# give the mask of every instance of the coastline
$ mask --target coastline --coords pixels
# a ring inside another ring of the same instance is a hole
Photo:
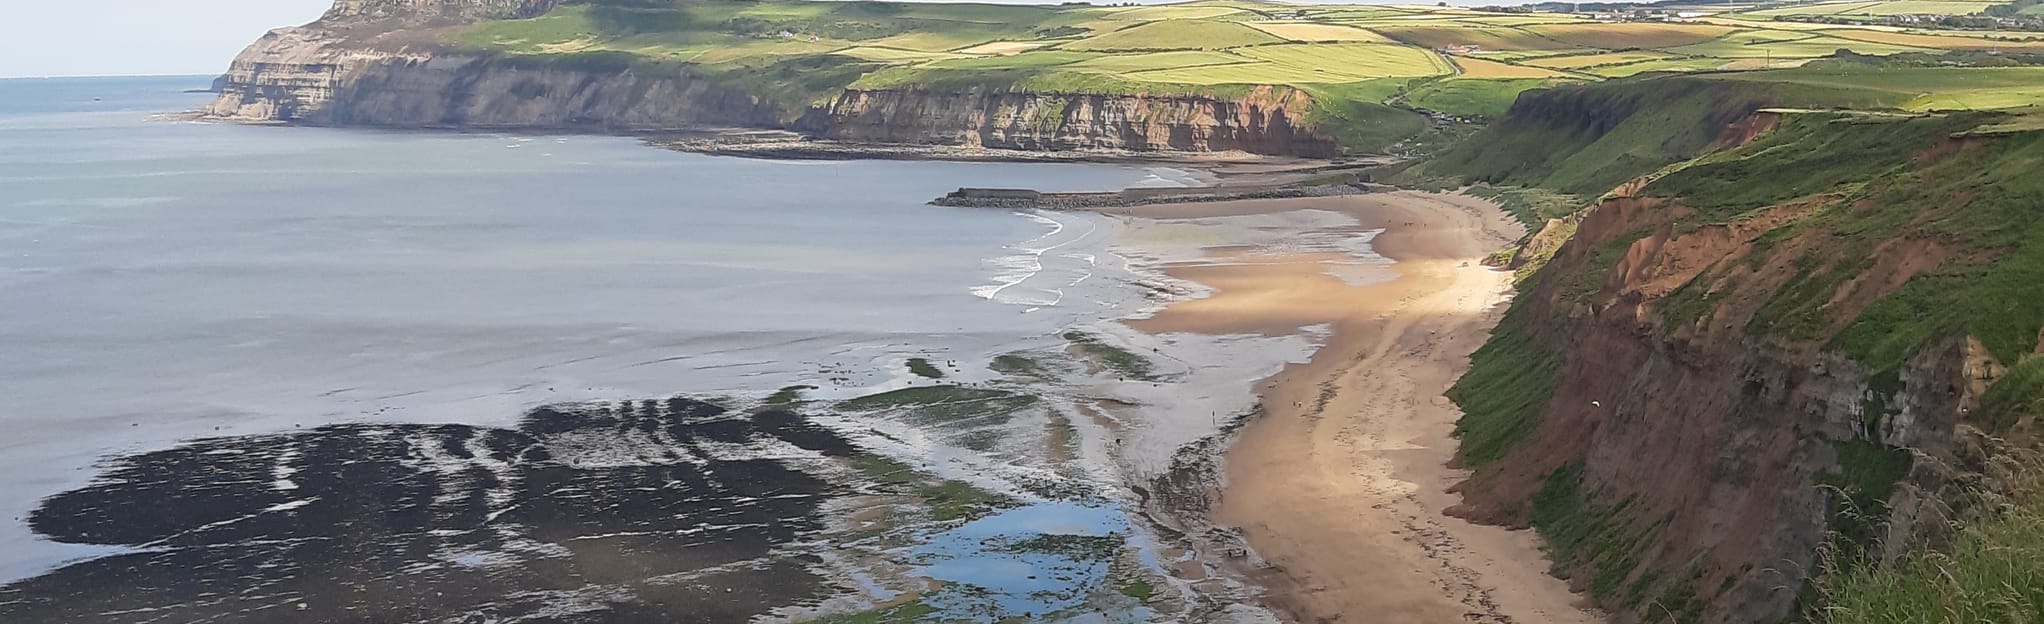
[[[1410,620],[1561,621],[1571,597],[1563,583],[1546,575],[1546,562],[1528,534],[1470,525],[1438,513],[1456,502],[1447,490],[1460,476],[1442,466],[1453,452],[1453,408],[1417,402],[1446,389],[1495,320],[1495,306],[1509,289],[1509,276],[1479,267],[1477,261],[1518,236],[1517,225],[1476,199],[1397,191],[1330,197],[1254,198],[1093,208],[1098,214],[1164,221],[1281,215],[1317,210],[1344,215],[1354,222],[1337,225],[1288,224],[1286,231],[1376,235],[1373,247],[1390,261],[1386,281],[1344,280],[1331,267],[1353,259],[1339,252],[1290,250],[1261,256],[1240,238],[1222,238],[1192,249],[1207,259],[1162,261],[1168,278],[1200,285],[1210,296],[1172,301],[1152,316],[1123,323],[1137,333],[1153,336],[1187,332],[1224,340],[1248,336],[1302,338],[1311,356],[1254,385],[1262,411],[1202,440],[1151,439],[1152,460],[1204,456],[1217,472],[1187,485],[1208,490],[1198,504],[1170,496],[1146,506],[1154,520],[1171,513],[1192,543],[1209,580],[1225,585],[1200,601],[1225,600],[1262,589],[1262,603],[1296,621],[1343,621],[1345,613],[1391,614]],[[706,154],[771,159],[865,159],[1133,163],[1186,167],[1208,184],[1164,193],[1244,193],[1299,184],[1330,172],[1331,162],[1240,155],[1055,153],[1039,159],[1024,151],[882,146],[809,154],[679,149],[645,137],[644,144]],[[1115,382],[1124,389],[1100,394],[1154,405],[1160,411],[1231,401],[1213,396],[1190,402],[1140,390],[1146,383]],[[1135,483],[1169,478],[1186,464],[1174,461],[1128,472]],[[1418,392],[1367,379],[1370,370],[1394,370],[1414,379]],[[1247,374],[1233,364],[1200,362],[1193,369],[1227,368],[1219,376]],[[1341,431],[1324,430],[1335,413],[1355,414]],[[1358,446],[1353,430],[1371,427],[1377,443]],[[1110,426],[1116,446],[1143,435]],[[1137,426],[1167,431],[1185,423],[1162,419]],[[1240,354],[1199,345],[1196,354],[1226,358]],[[1459,338],[1442,345],[1426,339],[1434,330]],[[1190,377],[1191,387],[1236,379]],[[1320,475],[1307,489],[1294,481],[1304,474]],[[1401,393],[1395,402],[1373,401],[1371,395]]]
[[[1496,323],[1511,292],[1511,274],[1482,266],[1481,259],[1522,235],[1522,227],[1490,203],[1466,196],[1401,191],[1360,195],[1103,208],[1096,211],[1121,218],[1183,223],[1333,212],[1353,221],[1332,230],[1354,236],[1375,233],[1369,245],[1391,263],[1376,280],[1343,279],[1351,258],[1323,251],[1269,248],[1218,240],[1202,247],[1204,258],[1162,263],[1168,277],[1205,286],[1210,296],[1176,301],[1150,317],[1125,323],[1147,334],[1286,335],[1317,329],[1325,333],[1311,358],[1257,383],[1259,410],[1213,440],[1187,448],[1173,474],[1160,480],[1148,506],[1154,519],[1177,525],[1206,559],[1262,590],[1261,603],[1295,622],[1375,621],[1594,622],[1563,581],[1547,574],[1548,563],[1532,533],[1472,524],[1442,512],[1461,501],[1450,490],[1466,473],[1447,467],[1456,447],[1451,435],[1458,411],[1443,395]]]
[[[168,121],[268,127],[322,127],[377,131],[430,132],[457,134],[515,134],[533,136],[610,136],[636,139],[649,146],[676,152],[759,160],[814,161],[881,160],[999,163],[1076,163],[1177,166],[1262,174],[1263,169],[1296,170],[1333,164],[1331,159],[1253,153],[1242,151],[1204,151],[1105,149],[1030,150],[960,145],[850,141],[819,138],[791,130],[737,127],[701,126],[632,130],[580,125],[551,126],[472,124],[423,125],[318,124],[295,121],[226,117],[200,109],[158,113],[155,118]],[[1384,164],[1385,158],[1372,157],[1355,160],[1357,165]]]

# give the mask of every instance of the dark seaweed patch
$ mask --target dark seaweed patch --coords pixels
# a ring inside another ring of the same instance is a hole
[[[448,425],[343,425],[290,434],[217,438],[112,461],[96,483],[46,500],[29,521],[37,532],[59,542],[132,546],[136,552],[81,562],[0,589],[0,622],[338,621],[343,622],[483,621],[520,617],[552,622],[736,622],[819,595],[821,580],[808,571],[809,557],[775,548],[821,528],[817,506],[845,489],[772,454],[790,445],[828,456],[849,457],[857,450],[837,435],[785,410],[735,416],[721,406],[687,399],[533,409],[516,430]]]

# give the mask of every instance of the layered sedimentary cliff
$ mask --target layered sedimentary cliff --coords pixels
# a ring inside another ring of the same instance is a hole
[[[219,98],[203,112],[212,118],[348,126],[529,129],[640,132],[716,126],[796,130],[819,137],[854,142],[977,147],[1022,150],[1233,151],[1281,155],[1332,156],[1341,146],[1304,122],[1311,97],[1289,88],[1262,88],[1240,98],[1036,93],[987,88],[848,90],[825,102],[761,93],[755,83],[688,64],[648,62],[620,54],[504,56],[462,50],[442,43],[461,21],[537,15],[553,7],[552,0],[341,0],[321,22],[270,32],[232,61]]]
[[[669,130],[705,125],[775,127],[790,113],[776,103],[723,87],[687,71],[657,73],[565,67],[463,54],[374,53],[315,43],[305,46],[299,31],[274,35],[275,44],[246,54],[231,67],[225,92],[205,112],[217,118],[250,121],[288,121],[320,125],[417,128],[508,128],[626,132]]]
[[[821,112],[816,128],[827,138],[856,141],[970,146],[1025,150],[1113,149],[1135,151],[1236,151],[1321,157],[1336,155],[1341,149],[1332,140],[1307,128],[1303,120],[1311,99],[1299,90],[1266,87],[1236,99],[1187,96],[1147,96],[1033,93],[985,90],[958,92],[908,89],[848,91]]]
[[[1929,542],[1994,496],[1998,435],[2024,436],[2028,421],[1983,402],[2011,365],[2032,359],[2043,317],[2034,260],[2044,221],[2022,198],[2026,163],[2044,149],[2038,132],[1976,133],[1995,120],[1983,115],[1916,116],[1754,112],[1771,94],[1707,84],[1665,84],[1652,98],[1622,85],[1529,96],[1494,133],[1538,134],[1563,157],[1536,172],[1485,165],[1482,157],[1453,153],[1446,161],[1471,177],[1570,186],[1618,173],[1634,177],[1555,230],[1576,229],[1572,238],[1524,285],[1512,311],[1453,395],[1468,413],[1461,425],[1463,461],[1475,469],[1460,515],[1538,528],[1556,557],[1556,571],[1624,621],[1774,622],[1812,604],[1811,580],[1825,568],[1819,553],[1888,555]],[[1597,168],[1569,162],[1571,152],[1600,159]],[[1692,118],[1672,119],[1653,112],[1675,109],[1693,111]],[[1661,163],[1702,155],[1670,168]]]

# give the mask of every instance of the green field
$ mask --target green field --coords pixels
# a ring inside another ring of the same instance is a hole
[[[1232,95],[1263,85],[1303,87],[1333,123],[1366,123],[1370,128],[1328,130],[1335,135],[1384,138],[1419,127],[1406,106],[1474,117],[1496,116],[1522,90],[1562,82],[1626,78],[1649,73],[1789,68],[1845,50],[1871,56],[1967,49],[2044,49],[2044,41],[1990,41],[1977,34],[1764,22],[1678,23],[1594,22],[1575,15],[1494,13],[1426,6],[1321,6],[1222,1],[1131,7],[743,0],[588,0],[533,19],[485,22],[454,34],[461,47],[547,62],[658,63],[668,72],[682,64],[752,93],[786,102],[791,115],[851,88],[1000,88],[1069,93]],[[1919,110],[2022,106],[2039,101],[2029,84],[1928,85],[1895,104]],[[1980,3],[1907,1],[1798,5],[1737,14],[1753,21],[1790,11],[1894,11],[1962,8]]]
[[[1180,19],[1169,19],[1144,23],[1120,30],[1066,44],[1063,49],[1104,51],[1195,49],[1224,49],[1263,44],[1279,43],[1285,40],[1265,32],[1235,22]]]
[[[1933,67],[1906,68],[1815,68],[1790,71],[1767,71],[1721,75],[1722,80],[1767,82],[1836,89],[1848,89],[1880,94],[1883,105],[1911,111],[2009,109],[2044,104],[2044,67],[1968,68]]]
[[[1243,15],[1247,12],[1239,8],[1215,5],[1197,6],[1192,5],[1176,6],[1164,5],[1116,10],[1109,13],[1109,18],[1136,22],[1166,20],[1202,20]]]
[[[1622,52],[1542,57],[1524,60],[1521,64],[1560,69],[1573,69],[1625,64],[1654,60],[1665,60],[1671,58],[1668,54],[1649,51]]]
[[[1726,59],[1702,57],[1700,58],[1678,58],[1662,60],[1654,60],[1586,68],[1583,72],[1607,78],[1624,78],[1652,72],[1685,72],[1717,69],[1731,62]]]
[[[1595,48],[1611,50],[1662,49],[1705,42],[1725,35],[1734,30],[1730,27],[1702,24],[1619,23],[1577,24],[1535,26],[1524,29],[1541,37],[1566,43],[1570,47]]]
[[[1248,58],[1227,52],[1188,50],[1132,54],[1102,55],[1068,65],[1070,69],[1112,73],[1125,73],[1158,70],[1196,68],[1207,66],[1252,62]]]
[[[1372,29],[1400,42],[1425,48],[1438,49],[1456,46],[1474,46],[1487,50],[1562,50],[1583,48],[1542,36],[1526,29],[1481,25],[1396,24],[1384,26],[1376,26]]]
[[[1367,43],[1344,43],[1340,44],[1292,44],[1246,48],[1239,51],[1242,55],[1283,66],[1310,71],[1319,69],[1362,77],[1394,77],[1427,76],[1450,73],[1453,69],[1439,55],[1405,46]]]
[[[1834,2],[1806,4],[1738,13],[1737,15],[1768,19],[1776,17],[1801,16],[1880,16],[1917,14],[1940,15],[1966,15],[1979,13],[1998,2],[1926,0],[1896,0],[1880,2]]]
[[[1460,114],[1484,117],[1502,116],[1522,91],[1554,84],[1552,80],[1528,79],[1494,80],[1459,78],[1430,83],[1409,93],[1404,101],[1409,105],[1430,110],[1450,111]]]
[[[1684,55],[1728,59],[1763,58],[1812,58],[1831,55],[1839,50],[1844,49],[1864,54],[1885,55],[1924,50],[1919,48],[1853,40],[1820,35],[1788,40],[1742,40],[1737,36],[1694,45],[1671,48],[1667,52]]]
[[[1353,26],[1307,22],[1282,22],[1274,21],[1251,23],[1251,26],[1263,31],[1292,41],[1303,42],[1335,42],[1350,41],[1391,42],[1391,40],[1375,32]]]

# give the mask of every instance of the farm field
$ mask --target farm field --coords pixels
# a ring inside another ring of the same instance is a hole
[[[1815,62],[1843,51],[1874,56],[2044,49],[2044,37],[1988,39],[1982,33],[1774,21],[1775,16],[1978,11],[1984,2],[1929,0],[1867,0],[1764,8],[1680,22],[1595,22],[1582,15],[1489,12],[1430,6],[1296,5],[1230,0],[1124,7],[754,0],[630,0],[592,0],[561,7],[536,19],[486,22],[457,33],[458,45],[486,52],[562,62],[683,63],[706,75],[803,103],[825,102],[847,88],[992,88],[1085,93],[1234,95],[1262,85],[1298,87],[1315,95],[1316,105],[1375,116],[1398,114],[1401,105],[1475,118],[1498,115],[1523,90],[1576,82],[1622,79],[1672,72],[1778,70]],[[1895,86],[1896,105],[1922,110],[1961,107],[2013,107],[2036,103],[2037,82],[1975,84],[1962,80],[1918,87]],[[1366,102],[1322,102],[1357,96]]]
[[[1767,19],[1786,16],[1877,16],[1919,14],[1944,15],[1966,15],[1980,12],[1998,2],[1931,0],[1892,0],[1873,2],[1831,2],[1800,5],[1738,13],[1739,16]]]
[[[1914,67],[1910,68],[1886,68],[1768,71],[1722,74],[1720,79],[1779,83],[1877,94],[1883,105],[1910,111],[1970,110],[2022,108],[2044,104],[2044,67],[2004,67],[1982,68],[1945,67]]]
[[[1826,35],[1853,40],[1913,47],[1955,50],[2023,50],[2044,49],[2044,39],[2019,40],[1991,39],[1982,37],[1939,35],[1879,31],[1860,29],[1836,29],[1820,31]]]
[[[1558,69],[1573,69],[1626,64],[1655,60],[1664,60],[1673,58],[1666,53],[1645,51],[1620,52],[1542,57],[1524,60],[1519,64]]]
[[[1585,48],[1544,36],[1529,29],[1481,24],[1448,24],[1414,23],[1376,26],[1372,29],[1400,42],[1424,48],[1439,49],[1461,46],[1473,46],[1486,50],[1567,50]]]
[[[1183,19],[1168,19],[1142,23],[1109,33],[1065,44],[1064,49],[1102,51],[1195,49],[1223,49],[1283,42],[1281,38],[1236,22]]]
[[[1822,35],[1785,40],[1741,40],[1734,37],[1694,45],[1669,48],[1669,52],[1689,56],[1729,59],[1762,58],[1812,58],[1831,55],[1840,50],[1848,50],[1862,54],[1886,55],[1925,50],[1921,48],[1863,41]]]
[[[1359,41],[1386,43],[1393,43],[1390,39],[1373,31],[1345,25],[1308,22],[1262,22],[1249,25],[1272,35],[1296,42],[1326,42]]]
[[[1472,57],[1462,57],[1455,61],[1460,68],[1463,79],[1559,78],[1567,77],[1568,74],[1552,69],[1537,66],[1512,64]]]
[[[1662,59],[1586,68],[1582,72],[1606,78],[1625,78],[1653,72],[1686,72],[1718,69],[1734,61],[1721,58],[1697,57]]]
[[[1704,24],[1631,23],[1585,23],[1573,24],[1530,26],[1524,29],[1541,37],[1566,43],[1571,47],[1594,48],[1618,50],[1631,49],[1659,49],[1699,43],[1715,39],[1735,31],[1732,27]]]

